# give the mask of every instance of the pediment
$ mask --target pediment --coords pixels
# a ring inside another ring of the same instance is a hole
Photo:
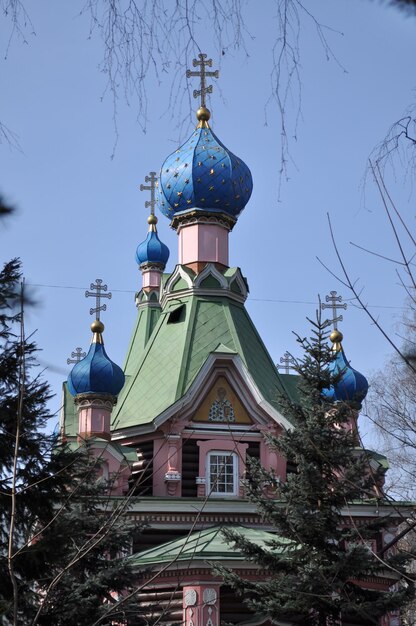
[[[292,427],[287,419],[263,397],[239,355],[234,353],[214,351],[210,356],[184,396],[155,419],[153,423],[155,428],[159,428],[172,419],[180,421],[183,425],[188,424],[199,428],[205,426],[211,429],[216,427],[227,428],[245,428],[249,429],[257,425],[259,429],[268,428],[286,429]],[[234,415],[234,421],[223,419],[228,415]],[[220,419],[212,419],[216,412]]]

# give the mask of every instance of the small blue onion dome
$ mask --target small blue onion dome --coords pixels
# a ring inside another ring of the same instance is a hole
[[[201,122],[190,138],[177,150],[166,159],[161,169],[158,188],[158,205],[161,212],[171,220],[177,213],[193,210],[216,213],[225,213],[236,219],[246,205],[251,195],[253,186],[251,173],[247,165],[224,146],[209,127],[207,122],[208,110],[201,107],[196,115]],[[205,117],[199,116],[201,109]]]
[[[152,214],[148,217],[149,231],[145,241],[139,244],[136,251],[136,260],[139,265],[150,263],[155,263],[160,264],[163,268],[166,266],[170,253],[169,248],[159,239],[156,226],[157,222],[157,217]]]
[[[360,405],[366,396],[368,391],[369,385],[367,380],[364,375],[351,367],[346,357],[341,344],[343,337],[342,333],[335,329],[330,335],[330,339],[333,343],[333,349],[335,353],[335,357],[330,366],[331,374],[338,379],[335,385],[331,385],[329,389],[323,391],[323,395],[328,399],[335,401],[344,401],[355,402]]]
[[[114,396],[118,395],[124,385],[125,379],[124,373],[120,367],[110,360],[104,348],[102,333],[105,327],[99,320],[95,320],[91,325],[91,329],[93,333],[93,339],[87,356],[76,364],[71,371],[68,377],[67,385],[70,392],[73,396],[84,393],[99,393],[110,394]]]

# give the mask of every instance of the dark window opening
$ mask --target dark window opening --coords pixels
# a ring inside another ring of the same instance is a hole
[[[154,448],[153,440],[142,442],[137,448],[138,462],[135,470],[129,481],[130,485],[130,488],[134,489],[134,495],[151,496],[153,493],[153,446]]]
[[[186,307],[185,305],[181,305],[170,313],[168,319],[167,323],[169,324],[182,322],[185,318]]]
[[[252,479],[252,474],[250,464],[251,459],[260,463],[260,443],[251,441],[248,447],[246,452],[246,456],[247,460],[246,459],[245,478],[250,482]]]
[[[184,443],[182,449],[182,497],[197,497],[197,488],[196,479],[199,474],[199,448],[196,440],[190,439]]]

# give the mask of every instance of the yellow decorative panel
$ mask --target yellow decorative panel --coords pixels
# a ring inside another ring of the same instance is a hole
[[[224,377],[219,377],[216,381],[193,417],[193,421],[213,423],[222,423],[251,424],[252,421],[248,413],[232,388]]]

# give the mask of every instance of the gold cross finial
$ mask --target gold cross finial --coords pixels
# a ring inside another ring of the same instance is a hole
[[[145,176],[145,182],[148,183],[150,182],[150,185],[146,185],[142,184],[140,186],[140,191],[149,190],[150,192],[150,200],[145,200],[145,206],[146,208],[150,207],[151,215],[155,215],[155,207],[156,201],[155,196],[155,192],[157,185],[157,177],[156,172],[151,172]]]
[[[206,94],[211,93],[213,88],[212,85],[206,86],[206,78],[209,77],[219,78],[219,70],[211,71],[206,71],[206,67],[212,67],[212,59],[207,59],[207,54],[200,53],[198,56],[200,60],[194,59],[193,62],[193,67],[200,67],[200,71],[195,71],[187,70],[186,75],[187,78],[194,77],[200,77],[200,90],[194,90],[193,94],[194,98],[201,97],[199,112],[198,110],[197,116],[200,122],[207,124],[210,114],[206,106],[206,102],[205,98]]]
[[[341,315],[337,316],[337,309],[347,309],[347,303],[341,303],[343,299],[341,295],[337,295],[337,291],[330,291],[330,295],[326,295],[325,300],[329,304],[321,303],[321,310],[328,309],[332,309],[334,317],[330,321],[333,325],[335,330],[337,330],[337,321],[343,321],[343,317],[341,313]]]
[[[100,311],[106,311],[106,304],[101,305],[101,298],[106,298],[111,299],[112,295],[111,293],[102,293],[107,291],[107,285],[102,285],[102,279],[96,279],[96,283],[90,283],[90,289],[95,291],[85,291],[85,297],[96,297],[96,307],[90,309],[90,314],[96,313],[96,319],[100,321]]]

